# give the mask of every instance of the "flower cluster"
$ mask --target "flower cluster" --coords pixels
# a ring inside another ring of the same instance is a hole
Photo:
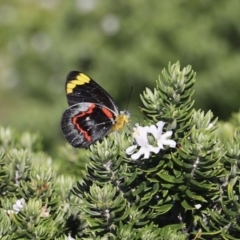
[[[25,204],[25,200],[22,198],[18,200],[17,200],[15,204],[13,204],[13,209],[16,214],[20,212],[20,210],[22,210]]]
[[[168,145],[169,147],[173,148],[176,146],[176,142],[173,140],[167,139],[172,136],[172,131],[168,131],[164,133],[163,132],[163,128],[165,124],[163,121],[159,121],[156,125],[146,126],[143,127],[138,124],[135,125],[134,130],[133,137],[134,135],[135,144],[127,148],[126,151],[127,154],[130,155],[133,160],[137,160],[138,159],[143,155],[143,159],[148,159],[150,155],[150,151],[156,154],[162,149],[164,149],[164,145]],[[154,146],[149,143],[148,136],[150,134],[151,134],[156,142],[156,146]]]
[[[10,214],[17,214],[23,209],[25,204],[25,200],[22,198],[18,200],[16,200],[16,201],[13,205],[12,210],[7,210],[7,213]]]

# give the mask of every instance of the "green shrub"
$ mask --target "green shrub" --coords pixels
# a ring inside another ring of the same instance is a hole
[[[141,97],[142,103],[141,110],[145,116],[144,122],[135,125],[133,133],[131,129],[117,133],[113,133],[90,147],[83,164],[77,164],[82,158],[81,150],[68,151],[69,147],[62,147],[61,157],[67,161],[72,161],[76,176],[60,176],[52,166],[51,158],[40,151],[39,137],[27,133],[19,134],[9,128],[0,130],[1,155],[0,166],[1,187],[0,233],[1,239],[146,239],[239,239],[240,234],[239,209],[239,160],[240,156],[239,133],[237,128],[230,140],[229,133],[224,135],[223,131],[218,130],[218,123],[210,111],[206,113],[194,109],[192,97],[194,92],[195,75],[190,66],[180,69],[180,63],[168,65],[168,70],[164,69],[153,90],[146,88]],[[64,163],[62,169],[58,165],[58,171],[64,173]],[[78,168],[80,176],[77,177]],[[234,119],[239,119],[236,114]]]

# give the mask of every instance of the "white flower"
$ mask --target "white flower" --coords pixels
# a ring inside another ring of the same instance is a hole
[[[150,127],[142,127],[138,125],[140,124],[136,124],[136,128],[135,126],[133,135],[136,142],[136,145],[131,146],[126,149],[126,153],[132,156],[130,157],[134,160],[140,159],[138,158],[142,155],[144,155],[143,159],[148,159],[150,154],[150,152],[154,152],[155,154],[159,152],[159,147],[153,147],[153,146],[149,144],[147,137],[148,132]],[[140,150],[139,148],[138,152],[134,153],[135,151],[140,145]]]
[[[194,205],[196,209],[199,209],[203,206],[201,204],[198,204]]]
[[[154,125],[151,126],[151,132],[157,141],[158,147],[160,147],[160,149],[164,149],[163,145],[167,145],[172,148],[175,148],[176,146],[176,142],[173,140],[167,139],[172,136],[172,131],[168,131],[163,134],[162,133],[163,128],[165,124],[163,121],[160,121],[156,124],[158,128]]]
[[[150,152],[154,152],[156,154],[161,150],[159,149],[164,149],[164,145],[167,145],[173,148],[176,146],[176,142],[173,140],[167,139],[172,135],[172,131],[168,131],[163,134],[162,135],[162,130],[165,123],[161,121],[160,121],[155,125],[148,126],[142,127],[138,125],[137,123],[133,134],[136,144],[127,148],[126,151],[127,154],[130,155],[133,160],[137,160],[138,159],[143,155],[143,159],[148,159],[150,155]],[[148,134],[152,134],[152,135],[157,142],[157,146],[153,146],[149,144],[148,139]],[[139,147],[140,147],[138,151],[134,151]]]
[[[14,205],[13,203],[13,210],[16,214],[19,213],[22,208],[23,208],[25,204],[25,201],[22,197],[19,201],[18,199]]]

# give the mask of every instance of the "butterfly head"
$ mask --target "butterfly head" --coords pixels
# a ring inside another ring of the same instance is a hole
[[[121,111],[120,114],[115,117],[115,124],[113,124],[111,128],[111,132],[118,131],[122,129],[129,121],[130,116],[130,112],[128,111]]]

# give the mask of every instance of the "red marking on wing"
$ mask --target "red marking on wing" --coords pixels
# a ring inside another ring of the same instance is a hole
[[[102,112],[109,118],[112,119],[114,115],[113,114],[112,112],[105,108],[101,108]]]
[[[72,118],[72,122],[76,127],[84,136],[84,138],[89,142],[93,139],[90,137],[92,136],[88,135],[88,132],[81,128],[81,127],[77,122],[78,118],[82,117],[88,114],[91,114],[92,113],[94,108],[95,108],[95,104],[91,104],[90,106],[89,104],[89,107],[87,111],[83,112],[80,114],[76,115]]]

